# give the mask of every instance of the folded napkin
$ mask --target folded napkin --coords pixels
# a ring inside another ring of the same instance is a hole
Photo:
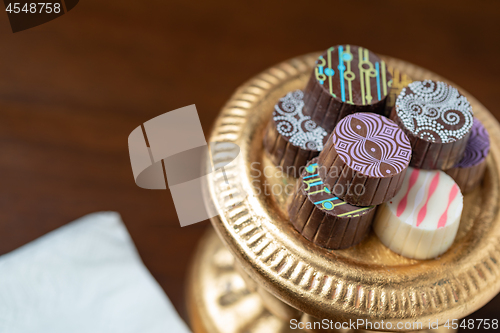
[[[184,333],[189,331],[160,287],[143,264],[126,229],[117,213],[111,212],[102,212],[88,215],[66,225],[12,252],[0,257],[0,333],[7,333],[146,333]]]

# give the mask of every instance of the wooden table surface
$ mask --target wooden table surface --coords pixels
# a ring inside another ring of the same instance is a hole
[[[225,1],[221,2],[172,0],[168,1],[112,1],[82,0],[71,12],[53,21],[29,30],[12,34],[6,14],[0,15],[0,254],[6,253],[82,215],[97,211],[112,210],[120,213],[146,265],[164,289],[182,316],[186,318],[184,295],[187,268],[197,242],[210,223],[204,222],[183,228],[179,225],[169,191],[142,190],[134,184],[128,153],[127,137],[136,126],[162,113],[195,103],[206,135],[223,104],[240,84],[270,66],[289,58],[342,43],[362,45],[376,52],[404,59],[434,71],[455,82],[474,95],[499,119],[500,67],[497,63],[500,55],[500,5],[494,1],[383,1],[322,2],[294,1],[279,2],[261,1]],[[477,318],[499,318],[500,297],[473,315]]]

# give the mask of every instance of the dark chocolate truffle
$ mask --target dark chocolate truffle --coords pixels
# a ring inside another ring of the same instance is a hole
[[[304,114],[311,117],[317,124],[330,132],[341,119],[347,115],[357,112],[375,112],[383,115],[388,91],[387,84],[392,78],[386,67],[385,63],[375,54],[364,48],[352,45],[339,45],[328,49],[324,54],[319,57],[309,81],[305,89],[304,106]]]
[[[402,89],[414,81],[408,75],[402,72],[398,69],[389,65],[387,68],[392,77],[392,80],[388,81],[387,85],[388,85],[389,92],[387,98],[386,105],[384,113],[384,116],[389,117],[395,104],[395,102]]]
[[[343,249],[355,245],[364,239],[370,228],[376,208],[375,206],[363,207],[359,207],[351,205],[332,194],[319,178],[318,171],[319,166],[315,157],[307,166],[303,172],[298,184],[297,191],[289,207],[289,213],[290,219],[295,228],[307,239],[320,246],[330,249]]]
[[[470,134],[463,157],[454,167],[445,172],[452,177],[459,186],[463,194],[470,193],[482,181],[486,167],[486,158],[489,152],[490,146],[489,136],[486,130],[480,121],[474,118]]]
[[[353,205],[362,206],[377,205],[389,200],[396,194],[400,187],[411,158],[411,148],[409,140],[402,130],[391,120],[381,115],[370,113],[357,113],[346,117],[339,122],[329,138],[324,150],[319,154],[320,174],[321,178],[332,193]]]
[[[417,168],[426,169],[449,169],[459,162],[463,155],[472,126],[473,118],[471,106],[467,99],[455,88],[443,82],[427,81],[414,81],[402,90],[396,101],[396,104],[391,114],[391,118],[400,126],[409,138],[413,149],[413,155],[410,165]]]
[[[272,117],[268,125],[264,138],[264,146],[274,164],[280,167],[286,172],[292,176],[299,177],[301,168],[305,166],[310,159],[317,156],[323,148],[323,145],[327,138],[327,132],[313,121],[308,116],[304,116],[302,112],[304,104],[303,99],[304,94],[300,89],[287,94],[275,105]]]

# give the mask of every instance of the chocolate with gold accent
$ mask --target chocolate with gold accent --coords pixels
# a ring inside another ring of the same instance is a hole
[[[320,176],[327,186],[335,195],[352,204],[359,206],[378,205],[392,198],[400,188],[411,157],[411,148],[409,140],[400,128],[391,120],[381,115],[370,113],[357,113],[346,117],[339,122],[329,138],[324,150],[319,154]]]
[[[471,193],[470,192],[479,185],[483,178],[486,168],[486,158],[489,152],[490,146],[489,136],[486,130],[482,124],[478,119],[474,118],[470,136],[467,143],[463,157],[457,165],[445,172],[452,177],[459,186],[463,194]]]
[[[347,115],[357,112],[372,112],[383,114],[388,93],[388,82],[392,79],[391,75],[387,70],[385,62],[374,53],[365,48],[352,45],[340,45],[330,48],[318,58],[316,65],[304,92],[304,114],[311,117],[317,124],[330,132],[341,119]]]
[[[303,99],[304,95],[301,89],[288,93],[275,105],[272,118],[269,123],[264,138],[264,146],[274,164],[280,167],[287,173],[296,177],[300,177],[300,171],[306,164],[309,160],[318,155],[323,148],[323,145],[327,138],[327,132],[319,126],[308,116],[304,116],[302,112],[304,104]]]
[[[363,207],[359,207],[351,205],[335,196],[331,192],[323,183],[319,177],[318,170],[319,170],[318,159],[314,158],[307,166],[303,172],[298,184],[298,189],[289,207],[289,213],[290,219],[295,228],[307,239],[320,246],[331,249],[344,249],[359,243],[366,235],[370,229],[371,223],[374,217],[375,210],[376,206]]]
[[[455,88],[443,82],[426,80],[424,81],[414,81],[402,90],[396,101],[396,104],[391,114],[391,118],[401,127],[410,140],[413,150],[413,155],[410,165],[417,168],[426,169],[449,169],[459,162],[463,155],[471,129],[473,120],[472,108],[468,100]]]
[[[389,91],[387,98],[385,109],[384,116],[389,117],[395,104],[395,102],[402,89],[412,82],[413,82],[412,78],[397,68],[389,66],[387,68],[392,77],[392,79],[387,83]]]

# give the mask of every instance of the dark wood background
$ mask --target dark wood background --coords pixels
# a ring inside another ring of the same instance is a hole
[[[282,1],[225,1],[221,2],[172,0],[142,1],[112,1],[82,0],[72,11],[53,21],[26,31],[12,34],[5,13],[0,15],[0,254],[6,253],[84,214],[104,210],[119,211],[146,265],[164,289],[182,316],[186,318],[184,291],[188,264],[197,242],[210,223],[205,222],[183,228],[179,226],[169,191],[148,191],[135,186],[128,156],[127,137],[136,126],[160,114],[187,105],[196,104],[206,135],[223,104],[240,84],[270,66],[297,55],[325,49],[333,44],[348,43],[362,45],[376,52],[402,58],[434,71],[455,82],[474,95],[499,119],[500,65],[500,7],[498,1],[352,1],[338,2]],[[472,316],[478,318],[498,318],[498,298]]]

